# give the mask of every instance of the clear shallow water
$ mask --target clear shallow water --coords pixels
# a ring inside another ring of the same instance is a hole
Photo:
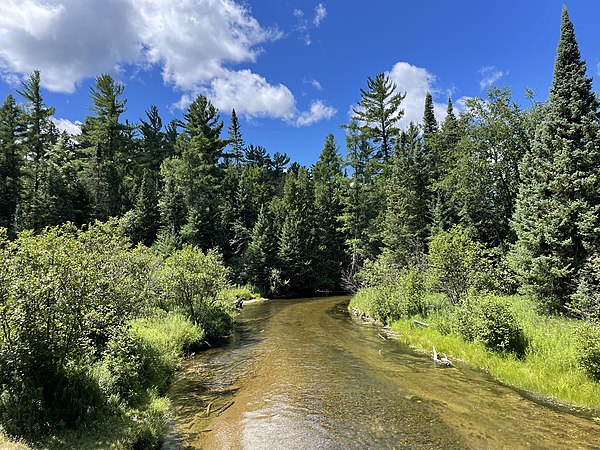
[[[449,369],[435,368],[430,358],[417,354],[396,342],[382,339],[377,329],[356,321],[348,315],[346,297],[272,301],[248,305],[237,319],[238,327],[228,346],[203,352],[185,363],[170,393],[176,414],[164,449],[283,449],[464,448],[482,449],[547,448],[600,448],[600,425],[592,420],[531,401],[514,390],[495,382],[485,374],[462,366]]]

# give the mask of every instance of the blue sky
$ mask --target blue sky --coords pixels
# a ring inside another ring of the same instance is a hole
[[[240,115],[245,142],[264,146],[271,152],[286,152],[295,160],[307,166],[315,162],[327,134],[332,132],[344,152],[344,133],[339,126],[348,122],[350,108],[357,103],[368,76],[387,71],[400,90],[407,92],[404,123],[421,118],[425,92],[432,91],[440,120],[449,94],[460,107],[460,99],[483,95],[490,84],[512,87],[516,99],[524,104],[525,87],[533,88],[539,101],[547,99],[559,31],[562,1],[547,0],[487,2],[473,1],[344,1],[124,0],[1,0],[0,5],[0,97],[13,93],[23,76],[36,68],[41,69],[46,103],[56,107],[56,120],[68,128],[88,114],[89,88],[97,74],[108,73],[124,84],[128,110],[125,117],[136,123],[152,103],[157,105],[165,122],[180,115],[197,93],[207,94],[218,107],[227,126],[232,106]],[[567,3],[588,72],[598,86],[600,67],[600,1],[580,0]]]

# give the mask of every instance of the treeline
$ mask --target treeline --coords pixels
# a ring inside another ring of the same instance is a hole
[[[437,123],[431,94],[426,97],[422,125],[410,124],[404,131],[398,128],[404,96],[384,73],[368,79],[350,123],[345,125],[347,154],[342,158],[332,136],[327,136],[319,159],[312,167],[301,167],[283,153],[269,154],[263,146],[245,143],[239,120],[233,110],[227,132],[216,108],[202,95],[192,102],[183,116],[164,125],[157,108],[152,105],[136,125],[120,120],[126,108],[123,86],[107,75],[99,76],[90,90],[92,114],[84,118],[79,136],[59,132],[51,119],[55,108],[45,105],[40,88],[40,72],[32,73],[18,92],[25,102],[18,104],[10,94],[0,109],[0,223],[12,238],[20,231],[70,222],[80,226],[95,220],[121,217],[125,232],[135,244],[155,245],[166,251],[190,244],[203,250],[218,249],[239,284],[251,283],[268,295],[295,295],[357,288],[356,274],[365,262],[383,255],[398,267],[422,265],[432,236],[458,225],[471,237],[492,252],[496,265],[506,271],[506,289],[524,288],[549,310],[588,316],[595,314],[599,247],[598,104],[565,9],[551,96],[544,105],[532,100],[526,109],[514,102],[509,89],[491,88],[486,97],[469,99],[459,115],[449,98],[445,120]]]
[[[401,98],[384,74],[369,80],[369,91],[364,91],[355,115],[363,124],[349,126],[349,147],[358,162],[353,173],[355,197],[363,234],[354,241],[353,261],[365,261],[354,279],[361,288],[350,304],[354,312],[388,324],[393,323],[405,332],[414,316],[433,325],[425,342],[457,342],[473,353],[462,357],[483,360],[477,342],[493,352],[511,353],[521,360],[504,379],[519,385],[519,363],[539,378],[523,377],[527,389],[538,389],[567,401],[575,399],[597,407],[593,394],[578,396],[577,389],[585,383],[590,392],[598,392],[588,381],[600,379],[600,103],[587,72],[565,7],[549,99],[544,105],[534,101],[526,110],[515,103],[506,89],[491,88],[485,98],[469,99],[458,118],[449,99],[447,114],[441,125],[436,122],[431,95],[427,96],[422,128],[412,125],[402,133],[391,125],[400,113]],[[543,327],[550,324],[561,333],[560,339],[546,336]],[[562,353],[562,363],[551,364],[556,355],[547,349]],[[550,322],[548,315],[563,316],[563,322]],[[505,294],[526,293],[526,301]],[[566,382],[563,391],[555,382],[556,377]],[[532,302],[542,317],[527,308]],[[383,205],[387,208],[368,209],[367,205]],[[428,333],[414,331],[415,337]]]

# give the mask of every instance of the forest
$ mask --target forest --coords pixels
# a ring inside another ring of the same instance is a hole
[[[233,329],[235,299],[263,296],[269,298],[352,293],[350,308],[357,314],[411,335],[413,318],[431,323],[438,339],[456,337],[456,352],[472,343],[521,365],[535,352],[537,324],[568,323],[574,330],[563,371],[577,370],[573,384],[590,386],[587,398],[566,395],[565,401],[598,407],[588,399],[600,390],[600,105],[579,50],[572,24],[564,8],[549,100],[540,103],[528,92],[529,105],[518,105],[509,88],[491,87],[484,98],[470,98],[459,112],[449,97],[445,119],[437,122],[431,93],[426,96],[422,123],[398,129],[404,95],[384,72],[368,79],[346,129],[346,154],[342,156],[332,134],[326,137],[317,163],[303,168],[284,153],[272,153],[257,143],[247,143],[234,109],[227,128],[209,98],[198,95],[181,118],[163,124],[158,108],[152,104],[137,124],[121,120],[127,106],[125,87],[105,73],[90,87],[90,106],[78,136],[59,131],[52,119],[55,109],[43,100],[40,70],[30,74],[14,95],[8,95],[0,108],[0,424],[7,435],[61,445],[57,432],[115,422],[116,438],[126,448],[152,448],[164,435],[169,407],[165,393],[183,352],[216,344]],[[551,387],[530,383],[525,388],[555,396]],[[540,365],[557,355],[554,348]]]

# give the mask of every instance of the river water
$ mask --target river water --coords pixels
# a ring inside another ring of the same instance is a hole
[[[590,418],[534,401],[514,390],[495,382],[486,374],[461,365],[447,369],[435,368],[430,357],[417,354],[407,347],[388,339],[377,329],[352,318],[347,311],[348,297],[271,301],[246,306],[237,320],[237,328],[228,345],[203,352],[185,362],[170,393],[175,412],[171,430],[164,444],[165,449],[322,449],[435,448],[510,449],[522,448],[600,449],[600,425]]]

